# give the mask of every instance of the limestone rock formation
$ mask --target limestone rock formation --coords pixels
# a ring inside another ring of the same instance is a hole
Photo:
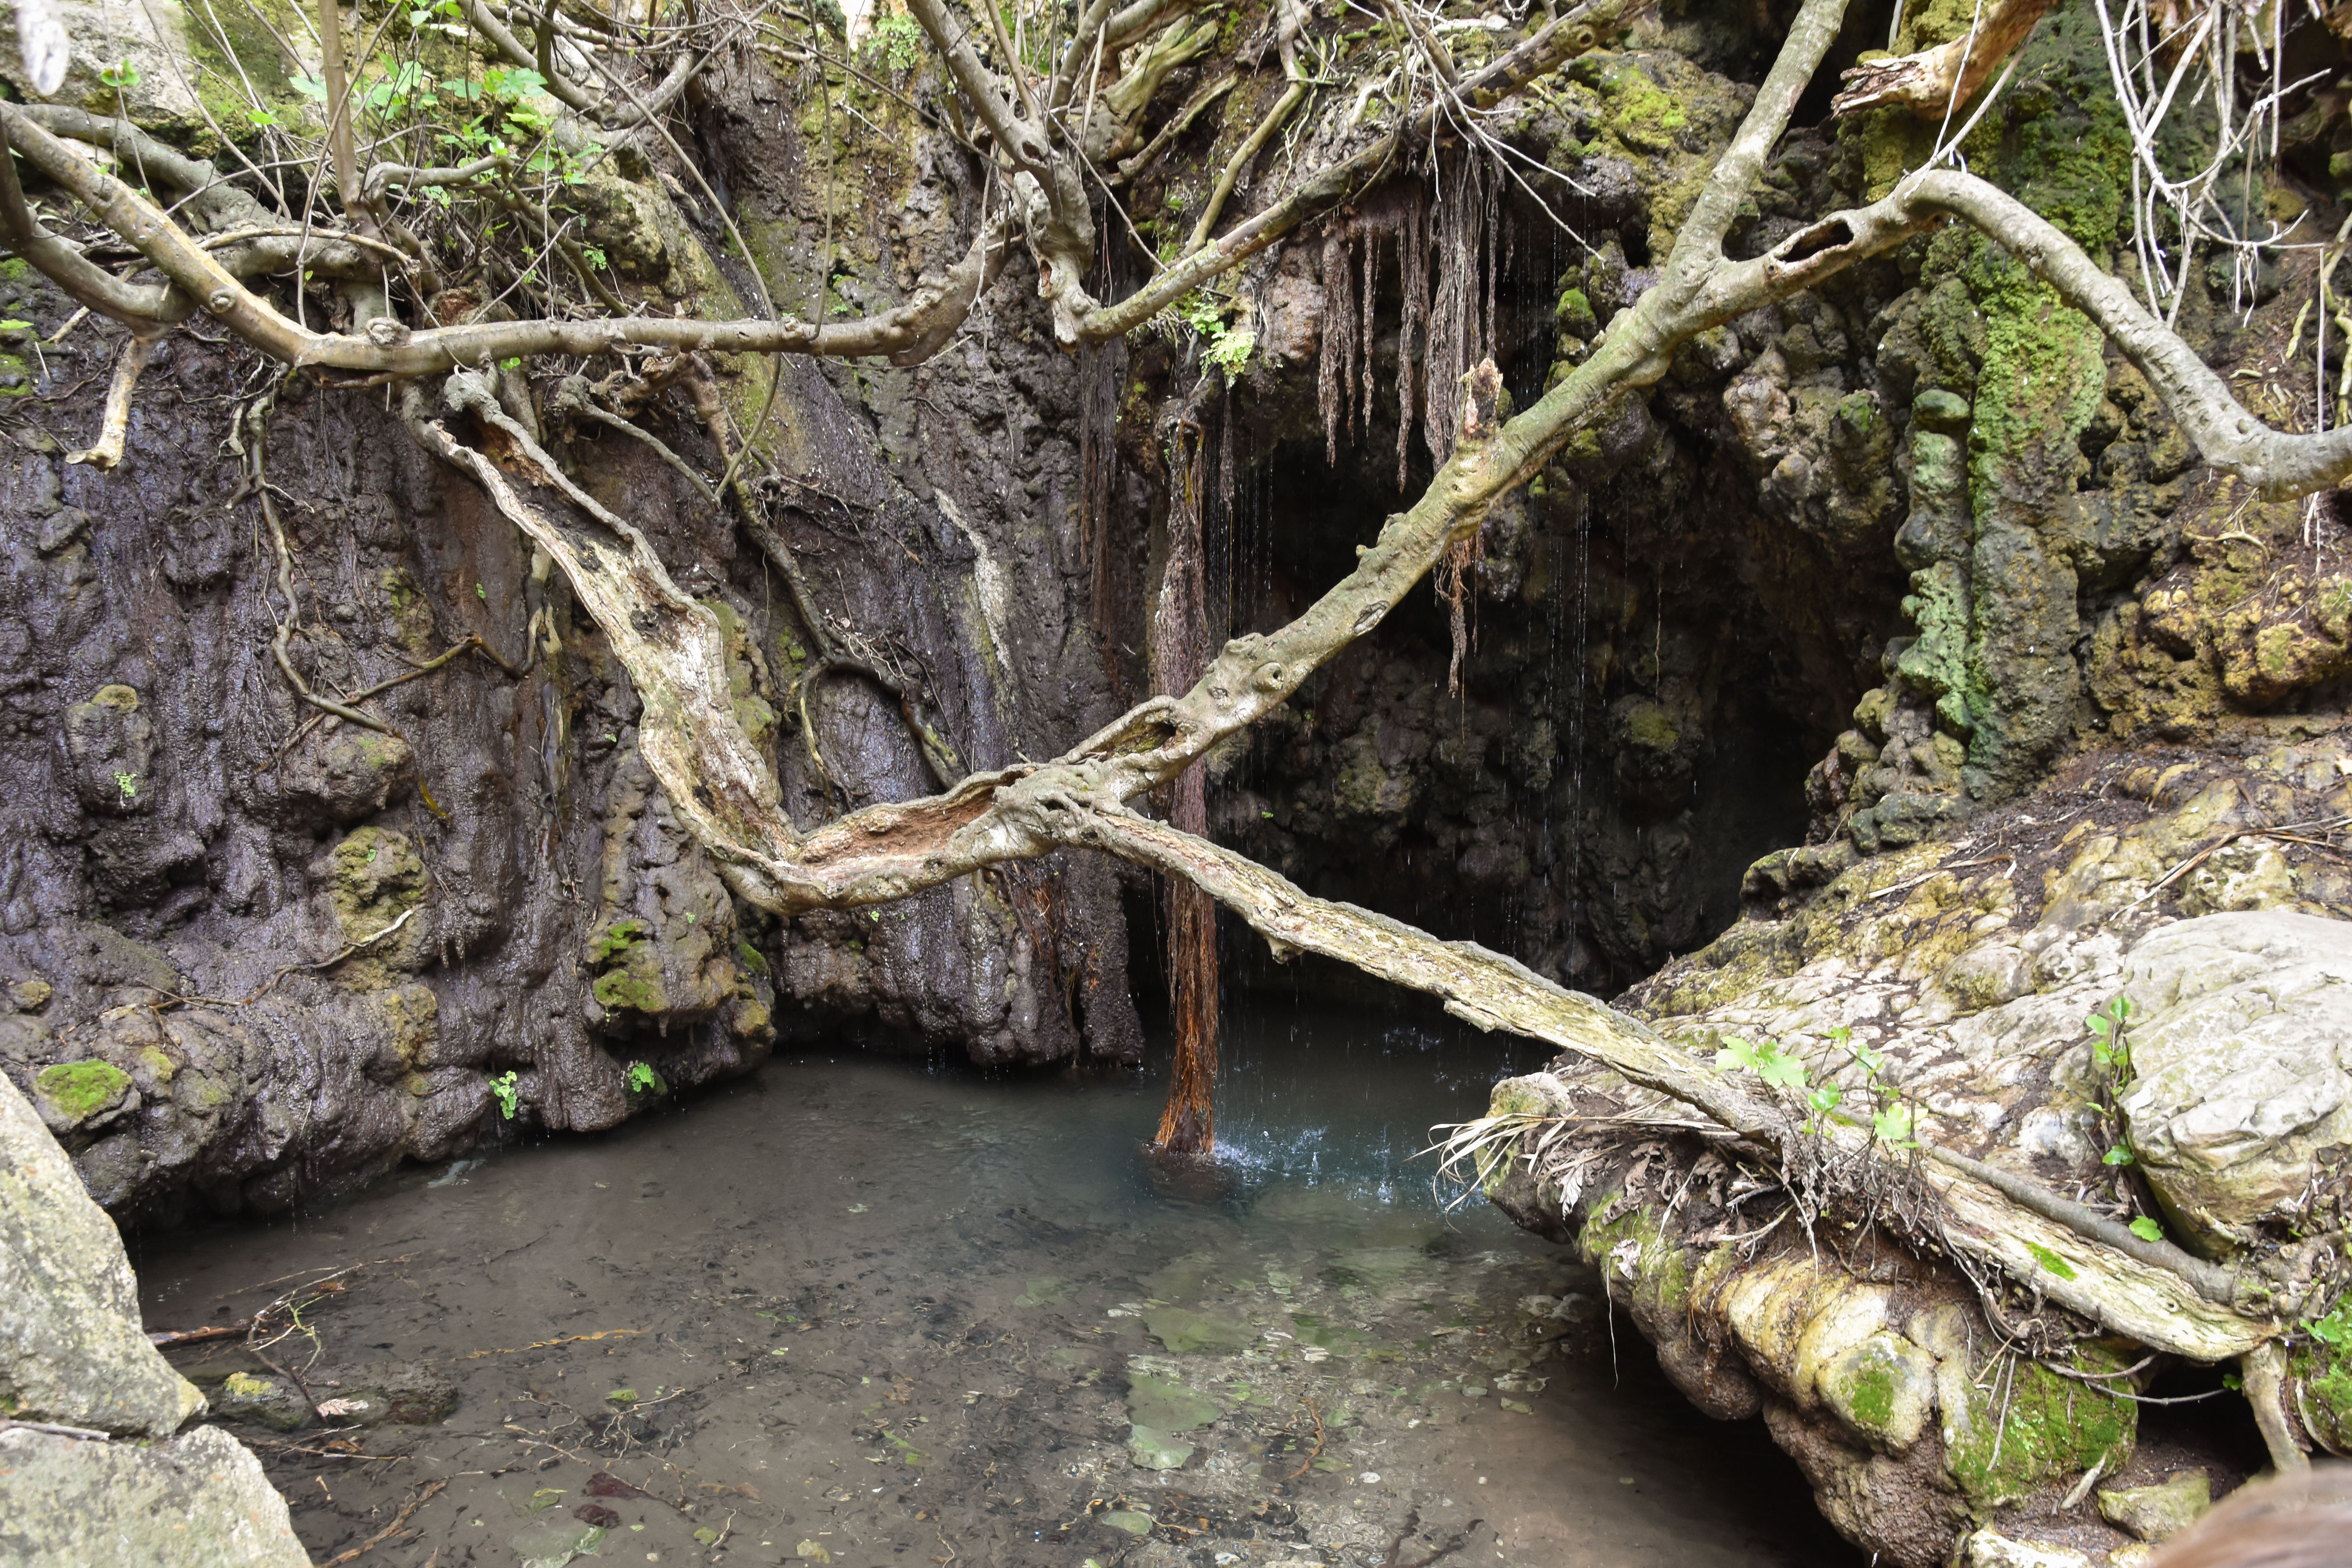
[[[11,1419],[47,1422],[158,1439],[167,1438],[204,1408],[203,1396],[152,1348],[142,1331],[135,1282],[113,1222],[93,1201],[32,1105],[11,1085],[0,1088],[0,1403]],[[100,1063],[79,1074],[63,1073],[42,1091],[45,1102],[74,1107],[119,1096],[119,1075]]]
[[[2139,1165],[2181,1232],[2217,1252],[2252,1245],[2262,1226],[2288,1222],[2302,1214],[2315,1187],[2334,1175],[2333,1152],[2352,1142],[2352,1082],[2344,1056],[2352,1047],[2352,922],[2278,910],[2210,915],[2163,929],[2136,944],[2126,961],[2124,988],[2136,1004],[2129,1044],[2136,1079],[2117,1098]]]
[[[2331,721],[2312,739],[2271,742],[2240,758],[2111,751],[2077,757],[2049,787],[1973,818],[1968,839],[1931,840],[1850,865],[1808,896],[1757,878],[1749,919],[1631,993],[1626,1003],[1667,1037],[1741,1076],[1762,1041],[1811,1114],[1876,1120],[1884,1139],[1863,1207],[1815,1208],[1805,1174],[1758,1160],[1729,1134],[1699,1132],[1682,1109],[1575,1058],[1497,1087],[1492,1110],[1527,1129],[1516,1157],[1483,1166],[1490,1195],[1522,1223],[1570,1244],[1598,1268],[1694,1404],[1722,1419],[1762,1415],[1843,1532],[1892,1563],[2085,1564],[2127,1559],[2163,1488],[2216,1489],[2243,1475],[2221,1451],[2147,1426],[2132,1400],[2163,1360],[2070,1322],[2047,1302],[1968,1272],[1932,1245],[1934,1204],[1905,1174],[1912,1140],[1949,1149],[2210,1252],[2303,1317],[2284,1362],[2288,1440],[2335,1452],[2352,1446],[2352,1400],[2327,1241],[2351,1193],[2339,1129],[2352,880],[2343,858],[2294,825],[2352,819],[2352,731]]]
[[[249,1450],[216,1427],[183,1426],[205,1407],[203,1396],[152,1348],[142,1332],[132,1274],[113,1223],[96,1204],[33,1108],[11,1084],[0,1079],[0,1552],[27,1568],[75,1568],[96,1563],[153,1563],[185,1568],[307,1568],[310,1559],[294,1536],[286,1507]],[[69,1100],[115,1091],[67,1082],[56,1093]]]

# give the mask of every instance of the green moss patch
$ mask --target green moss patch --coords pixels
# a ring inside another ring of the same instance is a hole
[[[2130,1400],[2060,1374],[2035,1362],[2015,1357],[1994,1364],[1981,1379],[1948,1377],[1943,1382],[1946,1470],[1973,1503],[1990,1506],[2012,1502],[2102,1462],[2110,1472],[2123,1468],[2136,1442],[2137,1408]],[[2122,1363],[2094,1352],[2076,1355],[2076,1370],[2105,1375],[2119,1371]]]
[[[77,1125],[116,1104],[132,1086],[129,1075],[109,1063],[95,1059],[53,1065],[42,1069],[34,1079],[36,1093],[49,1104],[58,1118]]]
[[[588,957],[592,963],[602,964],[610,963],[625,956],[633,947],[647,939],[651,931],[645,921],[632,917],[614,921],[593,936],[588,944]]]

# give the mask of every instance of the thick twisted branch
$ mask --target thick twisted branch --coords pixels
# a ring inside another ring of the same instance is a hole
[[[1007,238],[1002,221],[984,223],[968,253],[947,273],[927,278],[908,301],[887,312],[845,323],[808,323],[789,317],[719,321],[651,317],[491,321],[413,331],[385,320],[370,336],[316,332],[279,312],[129,184],[96,167],[11,104],[0,103],[0,130],[47,177],[74,195],[177,287],[242,339],[284,363],[373,379],[419,376],[510,358],[564,353],[588,358],[626,343],[670,349],[806,353],[841,357],[880,355],[915,363],[946,342],[1003,262]]]
[[[1447,942],[1358,906],[1312,898],[1276,873],[1228,849],[1121,809],[1048,797],[1034,805],[1039,831],[1062,844],[1096,848],[1197,885],[1247,921],[1283,956],[1310,951],[1443,1000],[1448,1011],[1484,1029],[1505,1028],[1601,1063],[1633,1082],[1693,1107],[1717,1124],[1777,1152],[1790,1151],[1801,1134],[1784,1109],[1749,1094],[1730,1078],[1630,1017],[1544,979],[1514,960],[1472,942]],[[2022,1181],[1930,1159],[1919,1175],[1945,1205],[1944,1245],[2010,1273],[2102,1326],[2149,1346],[2208,1363],[2241,1356],[2273,1337],[2276,1327],[2208,1299],[2171,1259],[2147,1260],[2014,1199],[2001,1188]],[[1832,1121],[1814,1132],[1848,1157],[1873,1153],[1869,1131]]]

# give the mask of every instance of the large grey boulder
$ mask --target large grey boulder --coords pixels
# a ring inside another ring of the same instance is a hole
[[[2137,942],[2127,956],[2123,990],[2134,1005],[2127,1036],[2135,1079],[2119,1097],[2132,1149],[2156,1194],[2193,1244],[2211,1252],[2250,1243],[2257,1222],[2285,1216],[2313,1186],[2321,1149],[2352,1142],[2352,923],[2280,910],[2215,914],[2163,927]]]
[[[134,1279],[114,1223],[90,1198],[65,1152],[14,1084],[0,1075],[0,1415],[117,1433],[166,1438],[205,1406],[202,1394],[153,1349],[143,1333]]]
[[[70,1162],[14,1083],[0,1074],[0,1563],[29,1568],[109,1568],[134,1564],[168,1568],[308,1568],[309,1557],[293,1533],[287,1508],[248,1449],[217,1428],[177,1429],[205,1405],[197,1388],[177,1373],[144,1337],[132,1272],[112,1221],[89,1197]],[[113,1436],[78,1436],[13,1423],[42,1423]]]
[[[310,1559],[292,1531],[286,1503],[271,1486],[253,1453],[218,1428],[200,1426],[183,1436],[154,1444],[80,1440],[16,1427],[0,1433],[0,1562],[37,1568],[309,1568]]]

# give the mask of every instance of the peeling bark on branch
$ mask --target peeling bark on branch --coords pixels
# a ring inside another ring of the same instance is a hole
[[[2048,9],[2052,0],[2002,0],[1970,32],[1940,46],[1909,55],[1857,65],[1842,73],[1847,87],[1832,101],[1832,113],[1843,116],[1870,109],[1902,105],[1923,119],[1937,120],[1951,115],[1975,97],[2008,57],[2018,48]]]

